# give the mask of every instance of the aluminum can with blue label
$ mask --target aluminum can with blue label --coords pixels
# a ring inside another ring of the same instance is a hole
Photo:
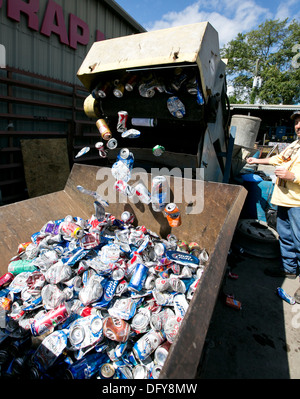
[[[280,287],[277,288],[277,293],[279,297],[286,301],[288,303],[292,305],[294,305],[296,302],[294,298],[288,294]]]
[[[128,287],[129,291],[139,292],[141,291],[143,287],[148,274],[148,267],[141,263],[138,263],[136,267],[134,272],[129,282]]]
[[[133,348],[133,352],[137,360],[143,361],[144,360],[155,351],[155,350],[161,343],[165,341],[165,339],[164,334],[160,331],[150,330],[149,332],[145,334],[134,344]]]

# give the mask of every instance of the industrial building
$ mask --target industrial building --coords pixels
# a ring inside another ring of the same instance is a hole
[[[6,204],[58,190],[64,187],[76,154],[83,145],[91,145],[91,150],[85,162],[93,162],[93,158],[99,160],[92,148],[98,134],[95,130],[95,124],[83,113],[83,102],[87,95],[87,91],[78,79],[76,73],[93,42],[144,32],[146,30],[132,18],[114,0],[54,0],[0,0],[0,195],[0,204]]]

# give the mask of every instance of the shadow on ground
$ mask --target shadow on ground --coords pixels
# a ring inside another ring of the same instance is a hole
[[[279,265],[279,259],[264,259],[248,255],[239,255],[232,260],[228,259],[228,265],[232,267],[232,271],[238,275],[238,279],[224,278],[223,286],[220,291],[207,335],[206,342],[198,369],[197,379],[290,379],[290,374],[288,358],[289,347],[286,337],[284,307],[286,312],[291,312],[292,306],[286,303],[276,295],[276,288],[283,284],[284,279],[271,277],[264,274],[264,268]],[[223,292],[234,295],[235,299],[241,302],[242,306],[240,311],[227,306]],[[299,283],[294,280],[294,285]]]

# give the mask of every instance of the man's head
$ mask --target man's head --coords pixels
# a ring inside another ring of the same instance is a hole
[[[295,132],[297,135],[299,139],[300,137],[300,110],[297,111],[296,111],[291,115],[291,119],[294,120]]]

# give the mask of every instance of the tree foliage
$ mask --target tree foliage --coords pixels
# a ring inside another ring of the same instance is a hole
[[[240,33],[221,50],[222,57],[228,59],[227,70],[227,75],[228,85],[233,87],[232,101],[256,102],[268,104],[297,104],[300,100],[300,58],[295,66],[292,61],[297,55],[295,45],[300,44],[300,24],[295,20],[290,22],[286,19],[282,21],[278,20],[267,20],[255,29],[244,34]],[[255,76],[260,76],[262,80],[262,84],[260,88],[253,88],[253,81]]]

